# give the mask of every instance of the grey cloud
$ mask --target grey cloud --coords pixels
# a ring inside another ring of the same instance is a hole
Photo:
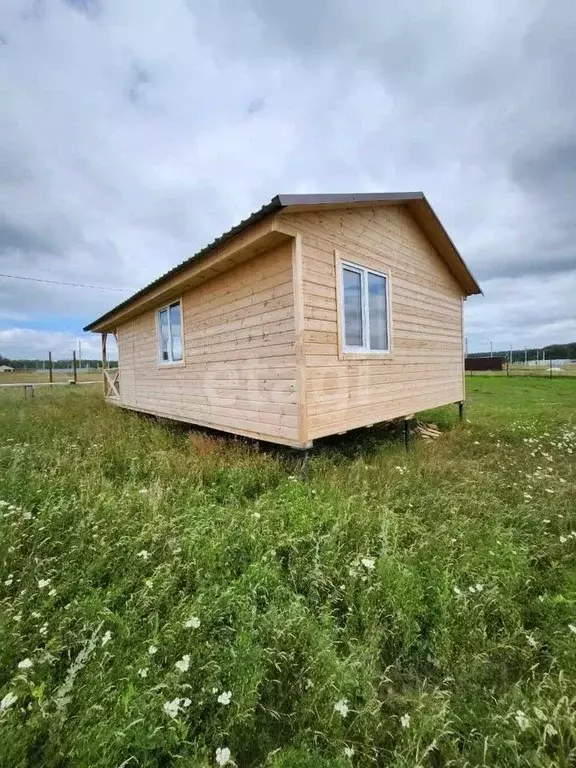
[[[313,191],[424,189],[474,272],[485,282],[486,300],[468,303],[472,337],[523,335],[528,328],[534,339],[571,331],[576,283],[573,202],[576,186],[572,140],[576,119],[573,85],[576,8],[568,0],[474,4],[451,0],[412,5],[349,0],[279,3],[261,1],[158,4],[148,0],[64,0],[60,3],[28,4],[28,19],[7,4],[0,7],[0,28],[10,44],[2,47],[0,85],[5,95],[0,120],[0,209],[12,228],[4,240],[12,244],[0,261],[41,270],[41,275],[70,281],[138,287],[194,252],[280,190]],[[43,319],[63,307],[89,321],[114,303],[115,295],[15,286],[8,298],[0,285],[0,302]],[[545,283],[546,301],[538,294]]]
[[[134,63],[130,74],[127,89],[128,98],[134,103],[140,101],[145,91],[145,86],[151,82],[152,77],[149,71],[140,64]]]
[[[261,111],[265,107],[266,101],[264,98],[257,98],[250,101],[247,106],[247,114],[254,114]]]
[[[102,3],[98,0],[62,0],[63,3],[91,18],[95,18],[102,10]]]
[[[14,251],[30,254],[52,250],[50,241],[40,233],[24,225],[20,225],[10,221],[0,214],[0,253],[5,252],[10,253]]]

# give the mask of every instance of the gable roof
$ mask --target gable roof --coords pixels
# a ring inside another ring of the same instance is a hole
[[[453,243],[423,192],[397,192],[390,193],[281,194],[274,197],[266,204],[193,255],[147,285],[91,323],[84,327],[83,331],[89,331],[105,322],[118,312],[125,309],[133,302],[207,256],[245,230],[272,214],[291,209],[302,209],[318,207],[348,207],[373,204],[407,204],[414,217],[454,275],[466,295],[481,294],[482,292],[476,280]]]

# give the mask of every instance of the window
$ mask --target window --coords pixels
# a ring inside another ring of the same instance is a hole
[[[343,348],[345,352],[390,352],[389,325],[389,316],[388,277],[384,274],[347,262],[340,262],[342,317]]]
[[[183,359],[182,328],[182,318],[181,301],[176,301],[168,306],[164,307],[158,311],[158,332],[159,360],[161,364],[180,363]]]

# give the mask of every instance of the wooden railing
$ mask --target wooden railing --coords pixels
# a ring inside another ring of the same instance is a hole
[[[120,399],[120,372],[118,368],[110,369],[103,369],[104,377],[104,392],[105,398],[112,399]]]

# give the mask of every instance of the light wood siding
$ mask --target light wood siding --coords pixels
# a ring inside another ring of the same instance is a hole
[[[302,234],[307,418],[308,440],[389,419],[463,399],[462,291],[444,263],[404,206],[367,207],[283,215],[282,220]],[[391,321],[392,350],[389,359],[339,357],[335,249],[342,259],[390,273]]]
[[[146,312],[118,328],[122,405],[142,411],[248,436],[294,445],[299,444],[296,371],[294,303],[291,241],[287,242],[183,294],[184,365],[164,366],[158,364],[156,325],[156,310]]]

